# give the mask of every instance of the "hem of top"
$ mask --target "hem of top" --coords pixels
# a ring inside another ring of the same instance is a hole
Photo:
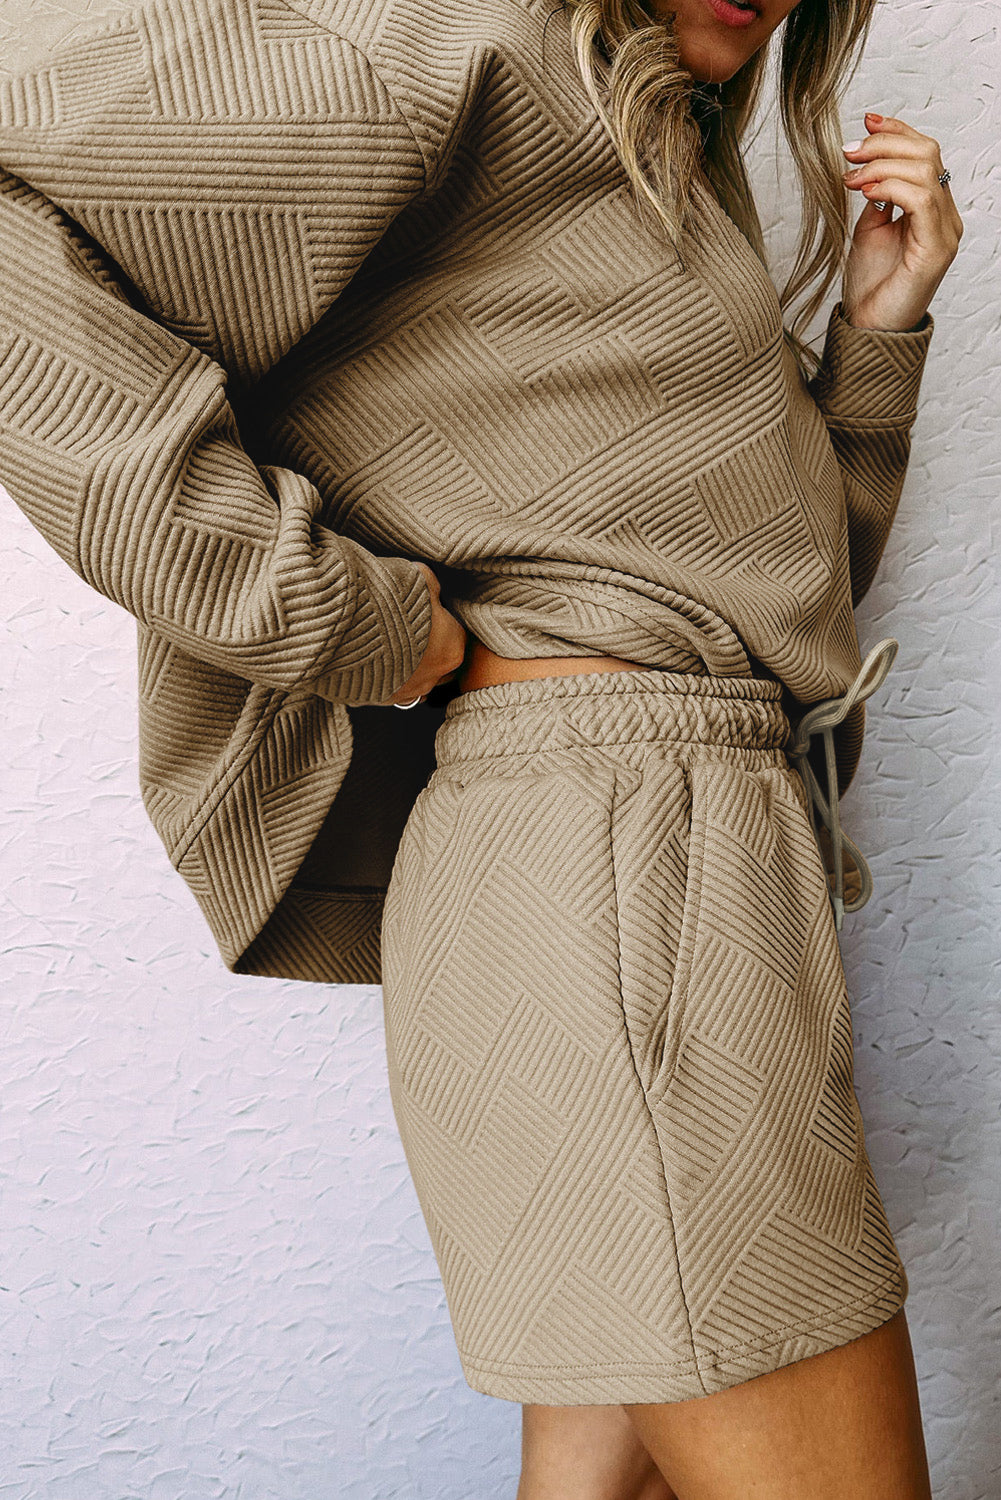
[[[539,1395],[502,1396],[491,1377],[545,1381],[567,1385],[593,1382],[605,1389],[610,1381],[648,1378],[674,1380],[692,1377],[692,1397],[712,1394],[702,1382],[702,1376],[756,1355],[765,1355],[793,1339],[814,1336],[820,1341],[816,1353],[839,1347],[883,1325],[906,1305],[909,1289],[906,1271],[898,1267],[879,1283],[874,1293],[839,1304],[821,1321],[800,1320],[771,1331],[765,1339],[723,1346],[710,1356],[673,1361],[631,1361],[577,1365],[530,1365],[473,1358],[456,1344],[466,1383],[482,1393],[506,1399],[539,1402]],[[863,1329],[844,1338],[840,1336],[846,1315],[865,1313],[878,1308],[880,1314]],[[652,1402],[687,1399],[675,1396],[642,1398]],[[765,1365],[753,1374],[762,1374],[783,1365]],[[889,1290],[895,1289],[889,1312],[884,1311]],[[754,1376],[748,1374],[726,1383],[732,1385]],[[622,1396],[620,1400],[636,1401],[636,1396]],[[602,1404],[614,1398],[603,1395]],[[791,1364],[808,1355],[797,1355]],[[481,1382],[477,1386],[470,1377]]]
[[[496,707],[505,708],[515,703],[592,694],[605,694],[619,691],[673,693],[683,696],[714,697],[744,701],[780,701],[784,692],[782,682],[772,678],[727,676],[670,672],[654,668],[630,669],[620,669],[544,674],[536,677],[511,680],[457,692],[446,704],[445,717],[450,720],[463,713]]]

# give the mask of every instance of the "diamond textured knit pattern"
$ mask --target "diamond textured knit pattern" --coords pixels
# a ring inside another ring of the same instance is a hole
[[[575,69],[566,13],[550,0],[462,0],[155,0],[82,34],[0,88],[0,481],[69,567],[136,618],[140,677],[140,783],[145,806],[172,862],[196,896],[228,969],[309,979],[378,981],[381,907],[395,846],[430,756],[436,712],[392,713],[380,706],[412,673],[427,643],[431,603],[418,559],[438,567],[445,601],[474,633],[508,657],[611,652],[661,670],[743,677],[772,673],[800,705],[844,691],[861,662],[852,611],[876,570],[900,494],[932,319],[905,333],[855,329],[832,308],[820,374],[808,385],[794,366],[771,277],[711,193],[699,188],[683,257],[641,224],[624,171]],[[838,739],[842,791],[857,765],[863,726],[861,705]],[[292,882],[322,848],[325,891]]]
[[[405,828],[384,909],[384,996],[389,1081],[395,1116],[437,1260],[464,1373],[472,1388],[503,1399],[554,1404],[676,1401],[712,1393],[856,1338],[889,1319],[907,1299],[907,1279],[869,1162],[854,1090],[851,1010],[819,852],[806,815],[803,782],[781,749],[787,729],[777,681],[622,670],[505,682],[454,697],[437,740],[438,763]]]

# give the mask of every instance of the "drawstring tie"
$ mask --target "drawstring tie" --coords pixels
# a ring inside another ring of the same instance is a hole
[[[793,726],[787,753],[800,772],[807,792],[812,828],[823,858],[818,816],[829,834],[833,853],[834,888],[829,890],[834,910],[836,930],[841,931],[845,911],[854,912],[863,906],[872,895],[873,881],[869,866],[856,845],[843,831],[840,824],[838,784],[833,729],[842,722],[856,703],[869,697],[883,682],[897,653],[899,642],[893,638],[884,638],[870,650],[853,682],[843,695],[820,702],[805,712]],[[808,757],[810,740],[818,731],[823,733],[827,784],[827,796],[822,792]],[[846,904],[844,897],[844,856],[846,850],[857,867],[861,889],[857,897]]]

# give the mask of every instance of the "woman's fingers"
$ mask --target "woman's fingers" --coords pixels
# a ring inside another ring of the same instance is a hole
[[[845,155],[853,162],[862,163],[877,156],[886,156],[895,159],[910,159],[918,161],[928,161],[930,165],[938,160],[938,144],[928,138],[928,145],[924,144],[925,139],[906,136],[869,135],[849,149],[845,147]]]
[[[865,117],[866,126],[870,133],[862,140],[853,144],[854,148],[844,152],[854,163],[864,163],[877,158],[903,159],[924,162],[937,178],[944,170],[939,143],[936,139],[917,130],[906,122],[892,117],[878,117],[867,113]]]
[[[878,159],[854,174],[845,177],[845,186],[860,192],[871,202],[891,203],[914,216],[914,227],[919,244],[922,237],[922,227],[927,231],[933,229],[936,240],[955,241],[957,247],[963,232],[963,224],[952,198],[925,163],[902,159],[895,162],[885,159]]]
[[[846,157],[855,164],[865,164],[875,159],[905,160],[925,164],[937,177],[944,169],[941,158],[939,143],[932,138],[914,132],[906,134],[881,133],[866,137],[857,143],[851,143],[843,149]]]
[[[915,158],[903,157],[894,159],[887,157],[877,157],[843,173],[846,184],[853,188],[891,176],[917,184],[936,188],[941,194],[942,186],[938,180],[939,173],[935,169],[935,165],[924,156]]]
[[[433,569],[427,564],[420,562],[428,577],[431,599],[431,628],[424,653],[414,674],[386,701],[391,704],[408,702],[416,696],[424,697],[439,683],[450,680],[461,667],[465,654],[467,637],[465,627],[442,605],[440,597],[440,583]]]
[[[907,135],[921,139],[928,140],[932,138],[924,136],[907,122],[899,118],[882,116],[867,111],[864,117],[867,123],[871,122],[874,130],[882,133]]]
[[[891,202],[914,217],[916,231],[919,237],[922,224],[940,228],[941,206],[935,194],[941,195],[941,189],[937,183],[933,187],[906,178],[889,176],[862,186],[861,190],[866,197],[874,201]]]
[[[845,171],[842,178],[848,188],[861,191],[871,202],[890,202],[909,213],[920,215],[926,228],[937,221],[945,238],[958,242],[962,235],[963,226],[948,185],[939,180],[944,171],[938,140],[918,131],[903,121],[889,117],[876,124],[871,115],[866,118],[873,132],[851,149],[845,149],[845,156],[854,164]]]
[[[939,143],[900,119],[865,114],[866,138],[842,148],[852,165],[844,174],[844,186],[858,192],[868,201],[855,227],[845,273],[845,305],[851,321],[862,327],[901,330],[916,328],[957,249],[964,228],[949,187],[939,180],[944,171]],[[903,210],[894,220],[893,207]]]

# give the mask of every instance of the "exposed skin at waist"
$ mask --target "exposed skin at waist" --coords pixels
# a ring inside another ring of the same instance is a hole
[[[643,665],[610,655],[562,656],[517,659],[510,659],[499,655],[477,639],[472,639],[457,677],[458,691],[467,691],[507,681],[583,672],[622,670],[645,670]]]

